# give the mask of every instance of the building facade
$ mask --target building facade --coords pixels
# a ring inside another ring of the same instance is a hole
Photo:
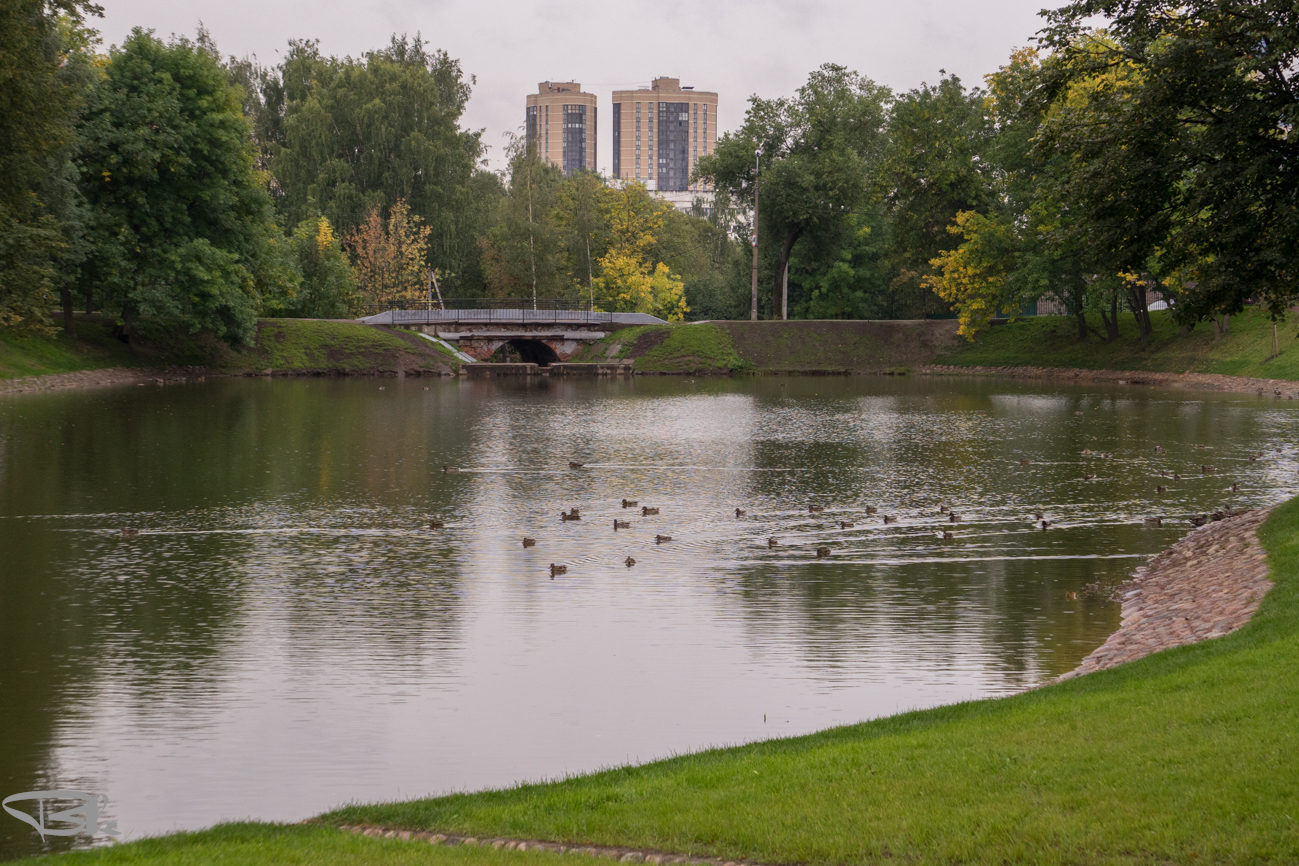
[[[704,184],[691,181],[691,175],[700,157],[713,153],[716,145],[718,95],[714,92],[697,91],[692,87],[681,87],[679,79],[657,77],[647,89],[614,91],[612,95],[613,176],[624,181],[637,180],[664,197],[689,199],[692,193],[704,193],[711,190]]]
[[[597,118],[597,104],[595,94],[583,93],[579,82],[548,82],[539,82],[538,93],[527,95],[525,132],[529,145],[536,148],[541,157],[561,169],[567,177],[576,171],[596,171]]]

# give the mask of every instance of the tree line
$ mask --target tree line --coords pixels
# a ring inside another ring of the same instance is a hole
[[[221,55],[208,33],[165,40],[138,28],[120,45],[101,51],[91,20],[100,10],[84,0],[0,0],[0,329],[47,333],[79,309],[109,312],[124,339],[153,327],[207,330],[235,345],[251,341],[257,316],[344,317],[383,302],[424,303],[441,296],[585,299],[601,309],[647,311],[667,319],[748,317],[753,237],[758,251],[761,316],[798,318],[904,318],[956,315],[969,336],[995,316],[1051,299],[1076,318],[1079,337],[1117,338],[1121,310],[1149,335],[1148,296],[1164,298],[1183,327],[1215,322],[1253,302],[1280,319],[1294,299],[1299,196],[1295,167],[1299,18],[1280,0],[1079,0],[1048,13],[1035,48],[1018,50],[980,88],[943,73],[937,82],[898,94],[843,66],[825,64],[790,98],[751,97],[742,127],[724,135],[695,171],[717,191],[685,214],[641,187],[585,172],[566,177],[516,137],[501,172],[487,170],[482,135],[461,122],[474,82],[449,55],[405,35],[359,58],[323,56],[314,40],[293,41],[277,66]]]

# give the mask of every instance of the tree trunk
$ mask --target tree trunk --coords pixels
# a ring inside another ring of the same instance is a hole
[[[1224,335],[1230,333],[1230,314],[1224,314],[1220,317],[1222,322],[1222,332]]]
[[[1111,296],[1110,301],[1110,308],[1108,316],[1104,307],[1101,308],[1101,314],[1107,336],[1107,340],[1115,340],[1120,337],[1118,315],[1118,293],[1114,292]]]
[[[788,231],[781,249],[781,253],[776,267],[774,279],[772,301],[772,319],[779,319],[782,306],[782,295],[784,274],[794,245],[805,230],[805,226],[797,226]]]
[[[1144,282],[1138,281],[1126,283],[1126,288],[1129,305],[1133,313],[1141,338],[1152,336],[1153,329],[1146,300],[1146,287]]]
[[[1077,312],[1075,316],[1078,328],[1079,341],[1085,341],[1087,337],[1088,328],[1086,320],[1085,311],[1080,308]]]
[[[87,316],[93,313],[93,286],[87,279],[85,292],[86,304],[85,311]]]
[[[66,334],[70,338],[75,336],[73,321],[73,300],[71,288],[65,281],[60,288],[60,297],[62,305],[63,327]]]

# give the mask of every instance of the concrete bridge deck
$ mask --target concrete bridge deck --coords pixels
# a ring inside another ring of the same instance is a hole
[[[502,345],[508,344],[514,347],[525,362],[546,366],[570,360],[578,354],[585,344],[604,338],[609,330],[636,325],[667,324],[664,320],[644,313],[616,313],[577,309],[469,308],[465,309],[414,309],[385,311],[360,320],[372,325],[410,328],[446,341],[477,361],[488,361]]]

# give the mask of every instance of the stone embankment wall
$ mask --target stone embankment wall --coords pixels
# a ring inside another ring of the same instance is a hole
[[[1077,669],[1059,678],[1066,679],[1122,664],[1166,649],[1219,637],[1243,627],[1256,611],[1263,596],[1272,588],[1266,557],[1256,533],[1269,511],[1253,510],[1202,526],[1142,566],[1116,592],[1122,600],[1122,622],[1120,628],[1100,647],[1084,659]]]

